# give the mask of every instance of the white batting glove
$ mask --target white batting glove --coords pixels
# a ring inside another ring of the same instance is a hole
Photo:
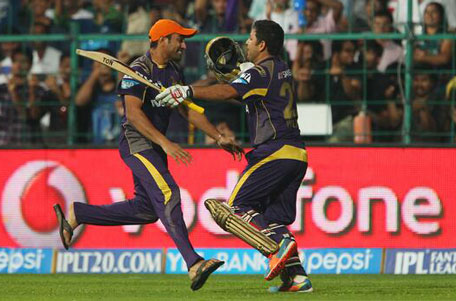
[[[255,66],[255,64],[250,62],[244,62],[246,63],[242,63],[238,66],[240,67],[240,71],[243,72]]]
[[[191,99],[193,95],[193,92],[190,86],[175,85],[165,89],[165,90],[157,95],[155,99],[162,105],[164,106],[173,108],[178,106],[180,104],[186,99]]]

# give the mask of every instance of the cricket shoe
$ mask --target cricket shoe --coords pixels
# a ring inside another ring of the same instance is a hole
[[[296,278],[296,276],[294,280],[289,281],[285,281],[279,286],[273,286],[269,288],[269,292],[273,293],[280,292],[291,292],[304,293],[308,293],[313,291],[313,288],[311,282],[309,278],[305,276],[300,276],[304,278],[303,279],[299,279],[299,283]]]
[[[269,263],[264,278],[269,281],[275,278],[282,271],[285,266],[286,262],[297,250],[297,244],[293,239],[286,237],[281,240],[278,251],[277,251],[269,256]]]

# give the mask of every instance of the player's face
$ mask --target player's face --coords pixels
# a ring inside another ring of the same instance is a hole
[[[168,52],[169,58],[172,60],[177,61],[181,60],[181,59],[186,48],[186,43],[185,45],[184,37],[178,34],[172,34],[168,40],[167,50]]]
[[[246,57],[247,55],[247,60],[251,62],[255,62],[255,60],[258,56],[260,52],[259,48],[260,44],[257,39],[256,34],[256,30],[252,29],[250,33],[249,39],[246,42],[246,48],[247,52]]]

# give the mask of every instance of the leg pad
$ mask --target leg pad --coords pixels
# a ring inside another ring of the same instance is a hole
[[[274,253],[278,250],[278,244],[273,240],[235,214],[234,215],[233,209],[224,202],[221,202],[215,199],[209,199],[205,201],[205,206],[210,212],[215,222],[224,230],[234,235],[262,253],[263,255],[268,256]]]

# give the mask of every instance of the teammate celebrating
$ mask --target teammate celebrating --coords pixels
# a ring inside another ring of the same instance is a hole
[[[307,167],[307,153],[301,140],[297,120],[296,100],[291,70],[278,56],[283,46],[284,38],[284,31],[277,23],[267,20],[255,21],[247,43],[247,60],[255,64],[251,67],[242,71],[236,79],[228,84],[221,84],[205,87],[196,87],[176,85],[168,88],[155,98],[162,104],[172,107],[178,106],[184,99],[189,98],[218,101],[230,99],[238,99],[247,106],[250,139],[254,149],[246,155],[248,164],[228,200],[229,207],[214,200],[206,200],[205,205],[211,212],[214,219],[220,226],[248,243],[270,258],[268,270],[264,278],[269,281],[280,274],[283,281],[281,287],[271,287],[270,291],[305,292],[312,292],[312,286],[301,264],[297,251],[297,245],[293,236],[286,227],[295,220],[297,191],[304,177]],[[217,57],[209,58],[219,67],[232,58],[233,52],[226,48],[226,51],[215,51]]]
[[[118,92],[122,97],[125,116],[122,121],[122,129],[119,148],[122,159],[133,172],[135,188],[135,197],[131,200],[103,206],[97,206],[76,202],[70,207],[67,221],[59,205],[54,206],[60,225],[60,232],[64,248],[69,247],[74,229],[81,224],[106,225],[146,224],[155,222],[160,219],[182,255],[188,267],[193,291],[201,288],[211,273],[225,262],[214,259],[205,260],[196,253],[189,239],[181,208],[181,202],[179,189],[168,168],[167,154],[178,162],[189,164],[192,158],[189,153],[176,144],[167,139],[165,135],[168,126],[171,110],[155,100],[157,93],[129,76],[124,76],[119,85]],[[161,19],[152,26],[149,33],[150,50],[131,64],[132,68],[141,74],[164,86],[168,86],[182,82],[182,73],[175,61],[180,60],[186,47],[184,39],[197,33],[195,29],[184,28],[172,20]],[[217,141],[218,145],[241,159],[242,150],[232,139],[222,136],[205,116],[181,106],[177,110],[193,124]]]

